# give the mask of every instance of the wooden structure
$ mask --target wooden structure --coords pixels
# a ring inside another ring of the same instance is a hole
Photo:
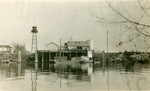
[[[71,58],[76,57],[87,56],[87,50],[78,50],[64,51],[53,51],[43,50],[39,50],[38,52],[37,50],[38,56],[39,63],[40,62],[48,62],[56,60],[71,60]]]

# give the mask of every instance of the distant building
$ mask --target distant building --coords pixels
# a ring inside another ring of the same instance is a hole
[[[1,54],[5,54],[6,52],[6,54],[13,53],[13,48],[11,46],[7,45],[0,45],[0,52]]]
[[[90,40],[86,40],[88,41],[70,41],[66,43],[65,42],[65,46],[69,49],[67,50],[78,49],[89,50],[93,50],[93,42]]]
[[[55,51],[57,51],[59,47],[58,46],[56,43],[51,42],[45,45],[46,46],[46,50]]]

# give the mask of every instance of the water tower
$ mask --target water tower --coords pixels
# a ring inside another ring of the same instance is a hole
[[[32,41],[31,52],[33,52],[34,53],[37,49],[37,35],[38,31],[36,26],[33,26],[31,31],[32,35]]]

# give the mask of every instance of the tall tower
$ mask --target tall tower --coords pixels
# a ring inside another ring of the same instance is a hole
[[[37,35],[38,31],[36,26],[33,26],[31,31],[32,35],[32,41],[31,52],[33,52],[34,53],[37,49]]]

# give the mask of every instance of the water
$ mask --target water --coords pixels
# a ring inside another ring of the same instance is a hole
[[[6,64],[4,63],[0,63],[0,91],[48,91],[52,90],[59,91],[79,91],[77,90],[85,91],[89,91],[110,90],[150,90],[150,65],[148,64],[135,63],[133,64],[113,63],[107,64],[103,63],[95,64],[94,65],[90,63],[86,64],[69,64],[65,63],[47,64],[27,63],[10,63]]]

